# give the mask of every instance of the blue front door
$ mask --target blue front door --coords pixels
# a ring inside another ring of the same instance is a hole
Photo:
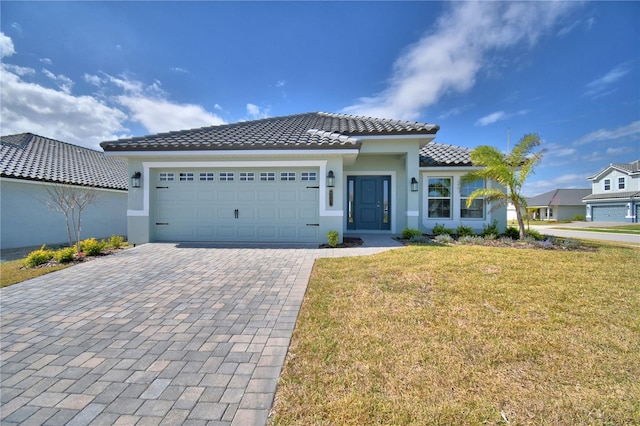
[[[351,176],[347,178],[347,198],[348,218],[347,229],[354,230],[390,230],[391,226],[390,209],[390,176]]]

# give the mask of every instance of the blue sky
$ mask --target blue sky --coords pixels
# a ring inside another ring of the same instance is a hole
[[[587,178],[610,164],[640,160],[640,2],[362,2],[2,2],[0,6],[0,46],[2,58],[1,117],[2,135],[29,132],[97,149],[99,142],[124,137],[314,111],[346,113],[440,124],[436,142],[473,148],[484,144],[506,149],[509,134],[512,146],[526,133],[539,132],[547,153],[524,189],[527,196],[558,188],[590,187]]]

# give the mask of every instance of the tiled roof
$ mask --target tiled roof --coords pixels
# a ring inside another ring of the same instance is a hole
[[[71,184],[110,189],[127,190],[128,186],[128,167],[126,161],[113,157],[108,157],[102,152],[28,133],[3,136],[0,139],[0,176],[12,178],[48,182]]]
[[[420,167],[439,166],[471,166],[472,164],[470,157],[471,149],[457,146],[435,143],[432,142],[424,146],[420,151]]]
[[[634,191],[625,191],[621,192],[597,193],[583,197],[583,201],[606,200],[621,200],[640,199],[640,192]]]
[[[206,127],[103,142],[100,144],[106,152],[117,151],[163,151],[267,149],[348,149],[357,148],[362,144],[358,140],[357,136],[398,135],[433,135],[439,130],[439,126],[432,124],[318,112],[314,112]]]
[[[556,189],[527,199],[527,203],[529,207],[535,207],[542,206],[546,207],[553,206],[572,206],[581,205],[583,198],[591,194],[591,189]]]

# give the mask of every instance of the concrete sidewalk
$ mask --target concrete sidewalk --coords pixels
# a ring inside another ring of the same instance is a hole
[[[281,370],[315,259],[321,257],[335,257],[373,254],[402,246],[388,236],[363,236],[366,245],[361,247],[334,249],[276,245],[258,248],[231,245],[147,244],[8,287],[1,290],[1,393],[0,420],[2,424],[100,425],[121,424],[264,425],[267,420]]]

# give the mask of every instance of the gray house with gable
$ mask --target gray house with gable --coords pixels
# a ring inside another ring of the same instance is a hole
[[[106,155],[128,160],[128,176],[139,178],[139,187],[130,187],[127,213],[129,242],[134,244],[155,241],[205,241],[294,242],[324,243],[329,230],[336,230],[341,235],[359,233],[399,234],[405,226],[428,232],[438,223],[453,228],[462,223],[479,231],[496,220],[503,229],[506,225],[506,208],[494,210],[481,198],[468,208],[465,199],[474,190],[494,183],[481,181],[459,187],[460,176],[473,169],[467,149],[433,142],[440,126],[433,124],[318,112],[314,112],[150,135],[101,143]]]
[[[129,178],[126,161],[106,156],[102,152],[28,133],[0,137],[0,249],[6,249],[68,243],[64,216],[60,212],[48,210],[43,202],[49,198],[47,189],[57,185],[67,185],[78,188],[90,188],[98,194],[96,205],[89,205],[83,213],[81,238],[106,238],[110,235],[127,235],[127,191]]]

